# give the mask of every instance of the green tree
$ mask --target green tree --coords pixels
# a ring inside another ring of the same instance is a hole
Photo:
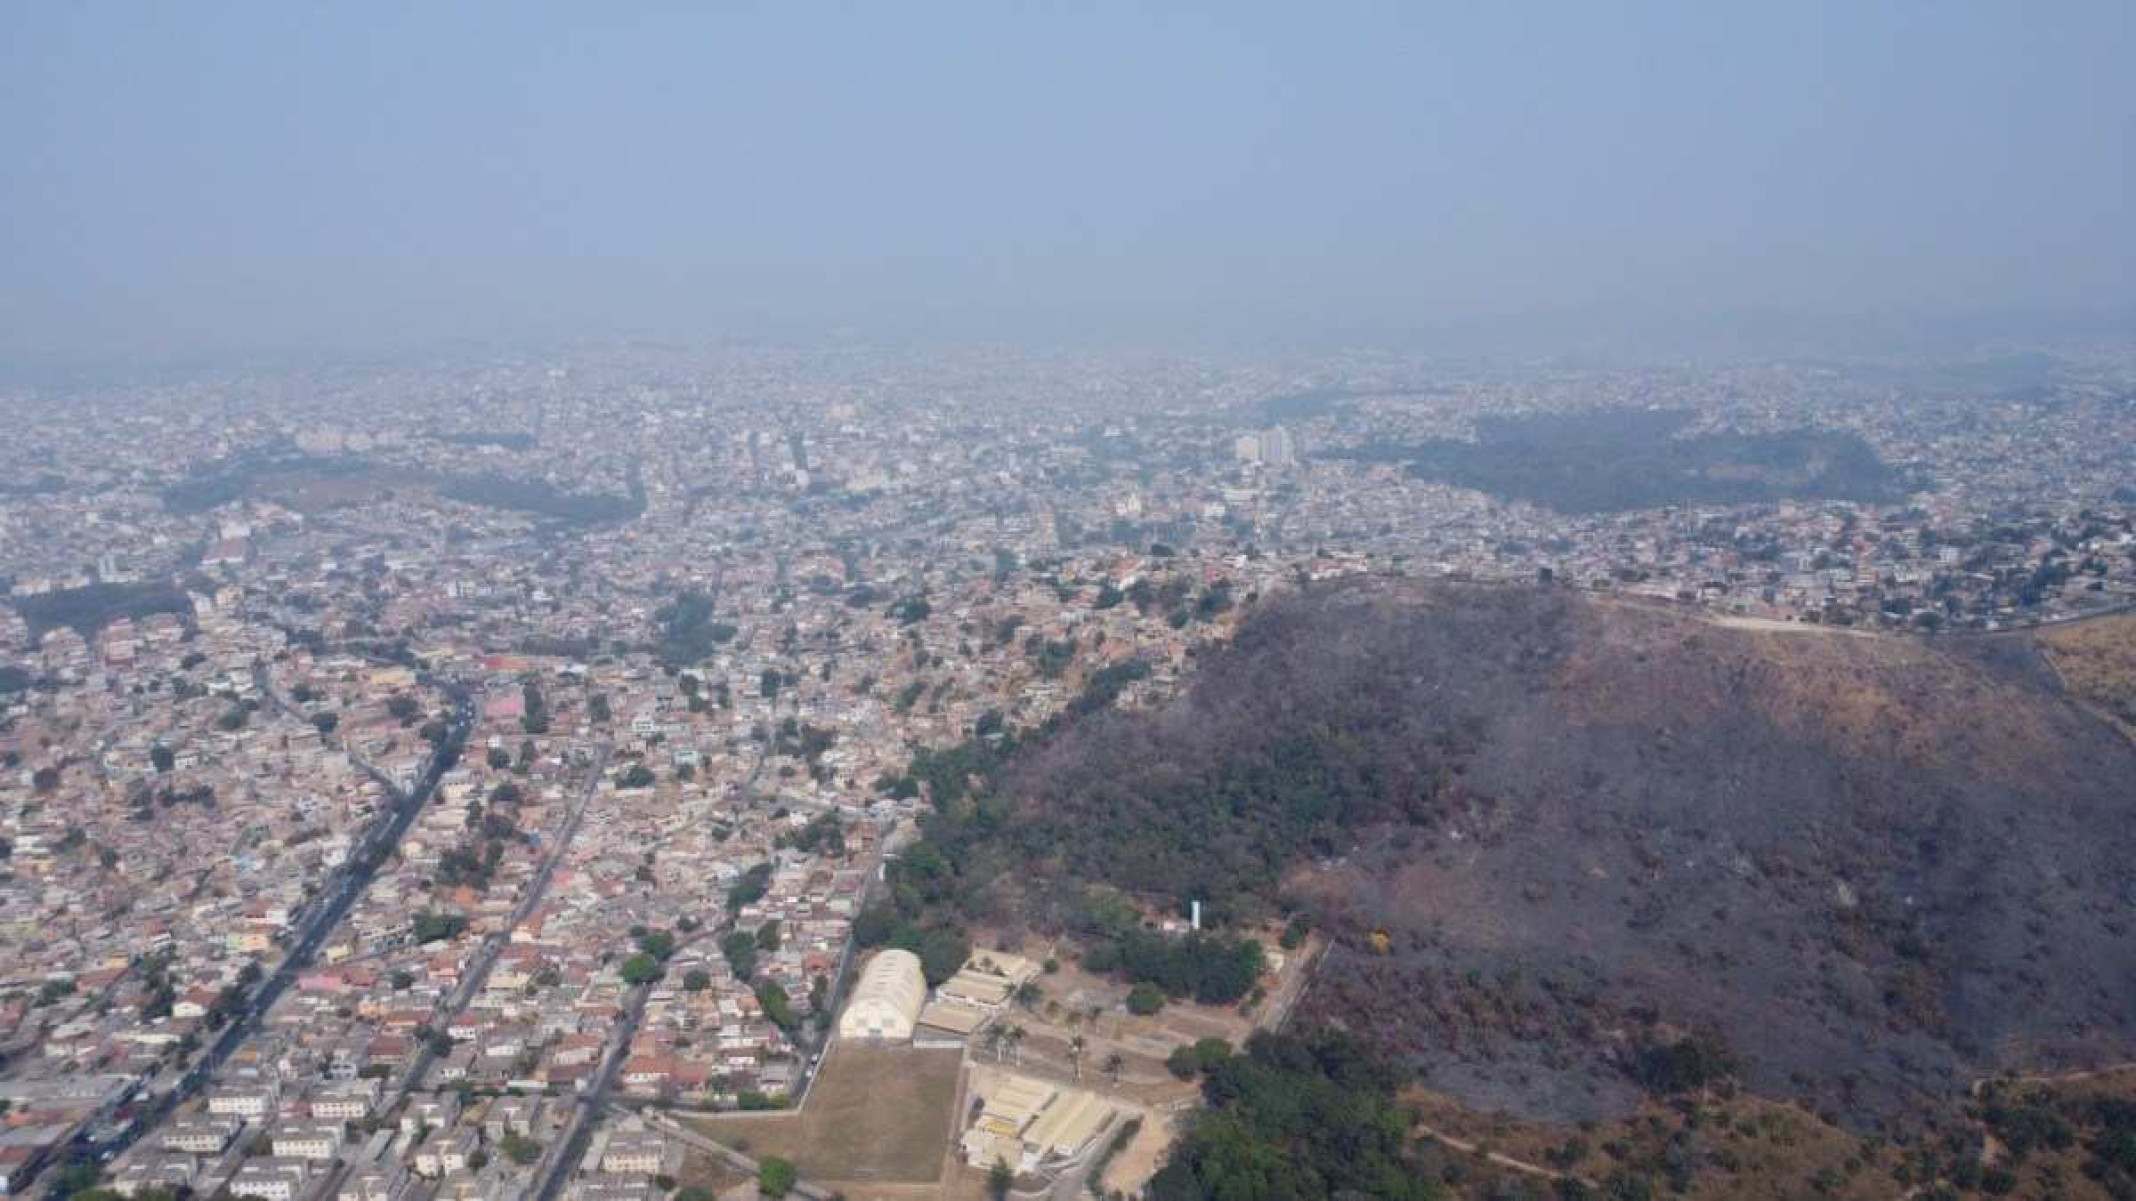
[[[639,950],[663,962],[672,956],[675,948],[675,938],[671,932],[664,930],[646,930],[636,936],[636,943]]]
[[[875,904],[863,908],[853,922],[853,936],[857,945],[863,948],[870,948],[882,945],[890,940],[896,929],[897,917],[896,912],[887,905]]]
[[[534,1163],[540,1156],[542,1149],[540,1144],[515,1132],[506,1132],[500,1143],[500,1148],[504,1155],[515,1164],[525,1166]]]
[[[773,868],[771,862],[758,863],[746,870],[728,892],[727,901],[729,909],[737,911],[763,898],[768,891]]]
[[[1204,1037],[1192,1044],[1191,1052],[1199,1070],[1206,1072],[1230,1058],[1234,1052],[1231,1044],[1224,1039],[1217,1037]]]
[[[987,1190],[992,1201],[1004,1201],[1014,1183],[1014,1174],[1005,1161],[997,1158],[987,1174]]]
[[[521,719],[522,728],[525,733],[538,735],[549,733],[550,720],[545,698],[537,683],[529,677],[522,685],[523,713]]]
[[[630,956],[620,967],[619,975],[626,984],[636,986],[648,984],[660,978],[664,971],[659,960],[651,955],[641,951]]]
[[[923,975],[929,987],[938,986],[956,973],[963,965],[970,953],[970,944],[965,936],[954,930],[943,928],[926,932],[920,937],[916,953],[921,960]]]
[[[1302,912],[1292,915],[1279,938],[1279,945],[1286,950],[1295,950],[1303,943],[1311,928],[1311,920],[1308,914]]]
[[[733,931],[721,938],[720,949],[737,978],[747,981],[755,974],[757,948],[755,936],[745,931]]]
[[[767,1019],[784,1030],[791,1030],[797,1021],[788,995],[782,987],[775,982],[767,980],[757,987],[756,995]]]
[[[1640,1051],[1634,1065],[1634,1073],[1645,1086],[1657,1094],[1669,1094],[1703,1088],[1733,1073],[1736,1066],[1733,1055],[1717,1034],[1703,1033],[1685,1037],[1675,1042],[1649,1045]]]
[[[760,1161],[758,1183],[759,1191],[766,1197],[775,1199],[784,1197],[797,1183],[798,1175],[794,1163],[777,1156],[767,1156]]]
[[[1195,1077],[1200,1070],[1200,1065],[1190,1046],[1182,1045],[1173,1050],[1165,1060],[1166,1067],[1174,1076],[1182,1080],[1189,1080]]]
[[[426,911],[417,915],[413,923],[412,931],[415,942],[420,945],[454,938],[466,928],[468,919],[458,914]]]
[[[1443,1192],[1409,1157],[1410,1123],[1394,1097],[1399,1078],[1381,1061],[1338,1032],[1307,1037],[1255,1034],[1245,1055],[1229,1056],[1212,1067],[1202,1083],[1207,1106],[1172,1150],[1147,1191],[1152,1201],[1199,1201],[1204,1198],[1334,1197],[1345,1193],[1401,1201],[1431,1201]]]

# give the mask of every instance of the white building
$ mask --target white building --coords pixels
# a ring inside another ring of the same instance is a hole
[[[610,1137],[599,1161],[600,1171],[610,1174],[628,1174],[659,1175],[670,1171],[677,1165],[665,1139],[657,1133],[644,1130],[619,1130]]]
[[[1234,439],[1233,456],[1241,464],[1256,464],[1274,467],[1294,466],[1298,458],[1296,441],[1289,431],[1279,425],[1265,430],[1245,433]]]
[[[219,1155],[230,1143],[241,1127],[240,1121],[234,1117],[199,1116],[180,1119],[166,1126],[161,1134],[160,1145],[169,1150],[194,1155]]]
[[[217,1092],[208,1100],[208,1113],[218,1116],[233,1116],[249,1121],[259,1120],[274,1112],[278,1101],[278,1090],[271,1086],[229,1089]]]
[[[230,1182],[228,1188],[234,1196],[255,1198],[259,1201],[293,1201],[304,1192],[309,1178],[309,1169],[304,1161],[271,1157],[248,1161]]]
[[[907,951],[889,948],[876,954],[865,967],[838,1025],[841,1038],[898,1041],[910,1040],[927,992],[918,957]]]
[[[407,1172],[397,1163],[388,1161],[382,1165],[350,1174],[344,1181],[336,1196],[336,1201],[399,1201],[408,1191]]]
[[[274,1157],[318,1161],[331,1160],[339,1153],[345,1127],[339,1122],[315,1120],[278,1126],[272,1133],[271,1142]]]
[[[358,1121],[368,1116],[380,1094],[379,1082],[368,1078],[329,1083],[311,1096],[309,1106],[311,1115],[317,1119],[336,1121]]]

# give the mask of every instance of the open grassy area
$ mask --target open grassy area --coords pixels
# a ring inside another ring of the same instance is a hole
[[[709,1136],[754,1156],[776,1155],[794,1161],[805,1179],[834,1186],[847,1183],[924,1183],[939,1180],[946,1145],[952,1134],[955,1098],[961,1053],[955,1050],[931,1050],[838,1043],[834,1049],[802,1112],[769,1116],[724,1116],[695,1119],[699,1129]]]

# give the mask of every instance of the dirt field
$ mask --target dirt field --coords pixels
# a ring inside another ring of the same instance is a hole
[[[701,1187],[717,1193],[743,1182],[745,1175],[730,1165],[703,1151],[689,1148],[686,1152],[682,1170],[676,1175],[680,1187]]]
[[[1108,1194],[1117,1192],[1132,1196],[1140,1194],[1160,1167],[1166,1154],[1179,1135],[1181,1124],[1188,1110],[1175,1108],[1164,1111],[1146,1111],[1141,1115],[1141,1126],[1128,1144],[1117,1153],[1107,1165],[1101,1182]]]
[[[956,1050],[919,1050],[909,1047],[872,1047],[837,1043],[802,1112],[765,1117],[724,1116],[694,1119],[697,1129],[752,1156],[775,1155],[792,1160],[807,1181],[846,1190],[871,1184],[925,1184],[939,1180],[952,1123],[961,1056]]]

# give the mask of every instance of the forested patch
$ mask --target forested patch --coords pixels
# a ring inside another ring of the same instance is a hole
[[[1587,413],[1552,413],[1479,421],[1477,440],[1374,446],[1355,452],[1353,457],[1405,463],[1418,476],[1570,512],[1607,512],[1681,504],[1746,504],[1793,498],[1831,498],[1884,502],[1902,497],[1905,482],[1858,434],[1802,429],[1770,433],[1679,436],[1691,414],[1665,411],[1621,410]]]
[[[654,617],[660,632],[658,652],[663,660],[670,664],[683,667],[692,666],[710,656],[714,649],[732,639],[739,632],[734,625],[713,620],[714,602],[708,594],[694,589],[681,594],[671,603],[656,610]]]
[[[16,598],[14,604],[29,627],[33,640],[54,629],[71,626],[86,638],[120,617],[136,619],[155,613],[191,614],[191,603],[184,591],[167,582],[130,583],[101,583]]]
[[[642,496],[564,491],[544,481],[493,475],[448,478],[439,484],[439,493],[464,503],[531,514],[574,523],[604,523],[630,520],[645,510]]]
[[[1243,1053],[1210,1062],[1202,1083],[1207,1108],[1198,1114],[1148,1187],[1151,1201],[1182,1201],[1295,1198],[1301,1201],[1349,1196],[1405,1201],[1429,1201],[1445,1194],[1409,1154],[1409,1118],[1394,1101],[1399,1075],[1340,1033],[1323,1033],[1310,1038],[1265,1034],[1255,1034]]]

